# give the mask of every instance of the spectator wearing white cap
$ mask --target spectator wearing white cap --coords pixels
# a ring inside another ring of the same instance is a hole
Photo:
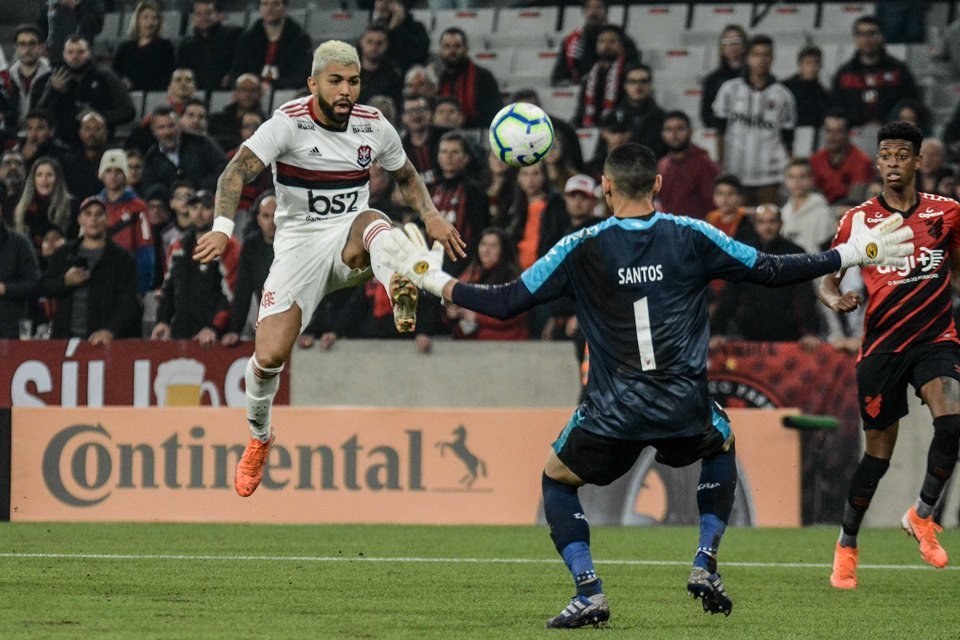
[[[597,183],[591,176],[584,174],[577,174],[567,180],[564,191],[564,200],[570,223],[570,230],[575,231],[599,222],[600,218],[596,215],[597,201]]]
[[[129,170],[127,155],[123,149],[109,149],[104,152],[100,162],[98,176],[105,186],[100,195],[106,205],[108,237],[116,244],[126,250],[137,260],[137,291],[141,296],[154,287],[156,263],[154,245],[146,204],[127,185]]]

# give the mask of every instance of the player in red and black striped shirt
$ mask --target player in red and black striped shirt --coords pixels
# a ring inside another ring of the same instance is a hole
[[[951,273],[960,273],[960,204],[953,199],[917,192],[914,179],[920,163],[921,130],[903,121],[885,124],[878,133],[877,169],[884,182],[882,194],[848,211],[841,220],[833,245],[847,241],[854,214],[862,211],[871,227],[898,212],[914,233],[915,252],[903,267],[862,267],[868,297],[863,339],[857,365],[858,393],[867,449],[852,478],[840,536],[836,546],[831,585],[848,590],[856,587],[857,533],[880,479],[888,469],[896,441],[900,419],[907,414],[907,384],[911,384],[929,408],[933,418],[934,437],[929,450],[927,470],[917,503],[903,515],[902,527],[919,541],[921,557],[936,568],[946,566],[948,558],[935,536],[940,530],[931,513],[954,469],[960,447],[960,348],[951,308]],[[863,303],[856,292],[841,293],[838,286],[843,273],[825,277],[820,286],[820,300],[839,313],[851,312]]]

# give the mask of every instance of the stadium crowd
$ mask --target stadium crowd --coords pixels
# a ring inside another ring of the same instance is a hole
[[[863,15],[852,24],[852,54],[830,78],[822,77],[823,51],[812,42],[798,50],[795,74],[781,81],[771,73],[777,39],[733,23],[717,31],[718,66],[703,76],[699,113],[689,113],[656,98],[654,52],[609,21],[605,0],[568,7],[549,83],[578,93],[573,118],[553,117],[556,141],[545,161],[517,171],[486,150],[486,127],[505,102],[540,102],[537,89],[504,90],[502,80],[479,60],[470,36],[456,25],[431,34],[401,0],[364,2],[370,19],[355,41],[362,63],[361,103],[378,107],[400,132],[407,153],[429,188],[435,204],[468,243],[468,259],[444,268],[466,282],[494,284],[512,280],[566,234],[609,216],[597,185],[607,152],[631,140],[655,151],[664,181],[659,210],[705,219],[731,236],[771,253],[815,252],[830,244],[841,212],[878,191],[871,149],[857,148],[853,132],[892,120],[909,120],[927,132],[920,190],[952,197],[959,193],[953,161],[960,160],[960,108],[935,138],[930,113],[910,66],[887,52],[879,18]],[[232,243],[213,268],[190,259],[198,238],[212,226],[217,177],[242,143],[270,116],[263,108],[303,94],[316,38],[291,15],[286,0],[262,0],[246,29],[226,24],[219,0],[194,0],[184,15],[190,23],[179,39],[166,38],[164,19],[183,4],[145,0],[128,8],[128,36],[113,47],[97,46],[109,3],[102,0],[37,0],[37,21],[15,28],[11,64],[0,75],[0,338],[82,337],[100,343],[120,338],[187,339],[230,345],[251,338],[256,307],[273,255],[275,197],[269,169],[244,188]],[[714,347],[729,339],[795,341],[813,349],[826,339],[838,348],[857,349],[859,324],[815,306],[813,290],[805,283],[776,291],[735,284],[713,289]],[[425,352],[437,335],[463,339],[575,339],[579,330],[570,303],[534,310],[519,319],[502,322],[424,297],[414,341]],[[329,348],[340,337],[398,338],[384,287],[371,283],[326,298],[299,343]],[[388,173],[374,165],[370,178],[370,204],[399,222],[413,219]],[[795,131],[802,126],[816,132],[809,157],[793,156]],[[598,142],[584,154],[577,130]],[[213,97],[230,91],[229,100],[215,106]],[[715,140],[710,151],[692,140]]]

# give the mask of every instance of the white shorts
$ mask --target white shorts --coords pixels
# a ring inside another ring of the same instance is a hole
[[[286,311],[296,302],[301,311],[301,332],[307,327],[316,308],[326,294],[339,289],[360,284],[372,277],[372,268],[352,269],[342,261],[342,252],[348,240],[352,224],[358,216],[349,216],[325,223],[322,229],[312,230],[308,233],[282,234],[278,231],[274,244],[274,259],[264,285],[258,316],[258,323],[267,317]]]

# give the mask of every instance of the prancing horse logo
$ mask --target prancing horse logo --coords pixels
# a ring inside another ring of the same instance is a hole
[[[453,431],[454,439],[450,442],[441,442],[435,443],[443,458],[444,451],[448,449],[463,462],[467,470],[467,474],[458,482],[469,489],[480,475],[487,477],[487,472],[485,463],[470,451],[465,444],[466,436],[466,430],[464,426],[460,425]]]

